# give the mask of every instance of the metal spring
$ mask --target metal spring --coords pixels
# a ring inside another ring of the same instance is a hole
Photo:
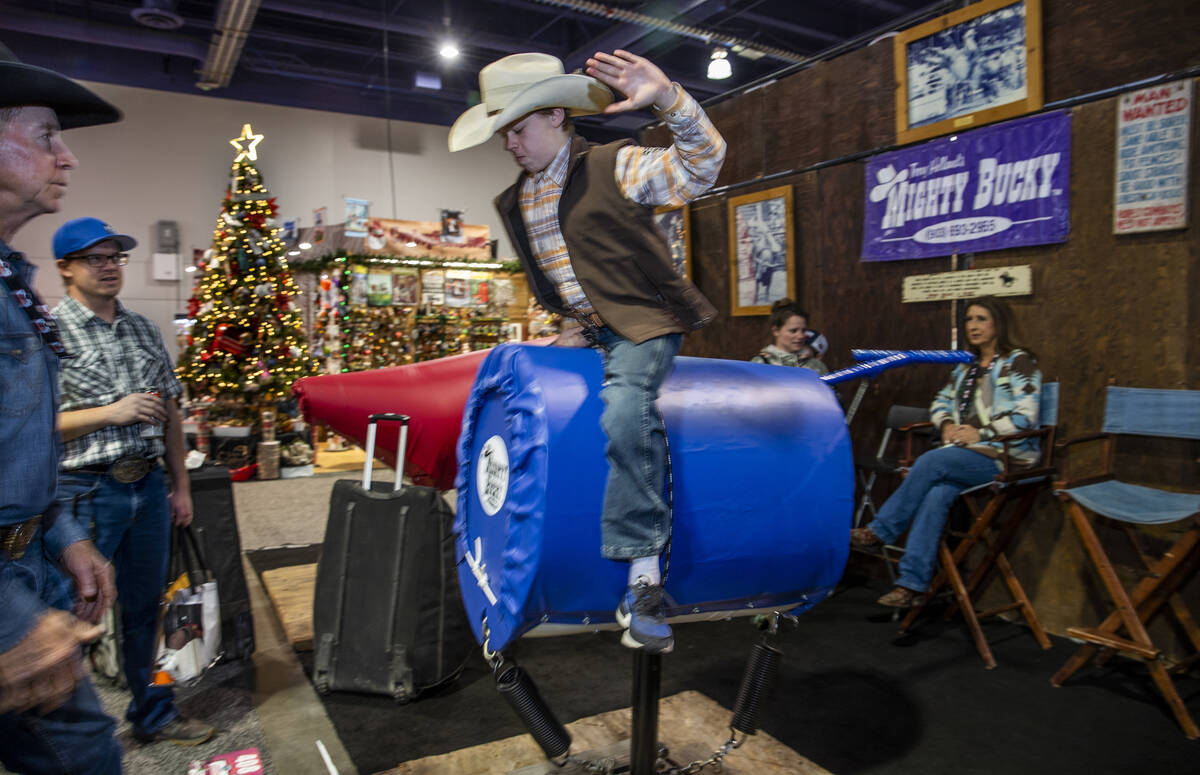
[[[734,708],[734,713],[731,723],[733,729],[748,735],[756,734],[758,714],[768,691],[774,683],[781,655],[779,650],[761,641],[754,646],[747,664]]]
[[[510,664],[507,668],[497,672],[495,678],[497,689],[505,698],[549,759],[554,760],[566,754],[570,748],[571,738],[564,726],[557,720],[540,695],[532,679],[518,665]]]

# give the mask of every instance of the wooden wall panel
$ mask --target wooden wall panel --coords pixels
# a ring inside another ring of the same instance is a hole
[[[951,270],[951,258],[860,263],[864,185],[864,162],[846,162],[765,182],[758,178],[887,147],[894,143],[894,97],[890,40],[798,72],[756,91],[712,105],[710,113],[729,144],[729,155],[718,185],[733,187],[692,204],[693,265],[697,283],[724,314],[684,343],[685,354],[738,359],[750,358],[768,337],[766,317],[729,317],[727,197],[777,185],[793,185],[800,300],[832,345],[826,361],[834,368],[850,364],[850,347],[946,348],[953,334],[950,302],[900,303],[903,277]],[[1100,429],[1106,382],[1161,388],[1200,388],[1200,115],[1193,116],[1189,178],[1191,225],[1183,230],[1116,237],[1112,232],[1116,96],[1072,107],[1071,232],[1064,244],[995,251],[960,258],[979,268],[1031,264],[1034,295],[1011,299],[1021,339],[1038,353],[1044,373],[1062,382],[1061,424],[1068,436]],[[1195,2],[1180,0],[1092,0],[1043,0],[1045,100],[1061,100],[1200,66],[1200,13]],[[1010,556],[1048,629],[1061,633],[1068,625],[1096,622],[1103,598],[1056,499],[1042,495]],[[944,366],[914,366],[890,371],[874,380],[850,429],[857,451],[874,450],[887,407],[894,403],[926,405],[947,376]],[[1195,487],[1200,443],[1146,442],[1128,448],[1117,460],[1144,483]],[[985,604],[1002,601],[1003,587],[994,583],[984,592]],[[1193,605],[1200,599],[1200,577],[1184,592]],[[857,384],[849,383],[839,391],[847,404]],[[1161,646],[1178,651],[1167,631]],[[1118,541],[1104,541],[1118,552]]]
[[[1045,101],[1052,102],[1200,65],[1200,10],[1194,0],[1092,0],[1086,3],[1075,0],[1043,0],[1044,86]]]

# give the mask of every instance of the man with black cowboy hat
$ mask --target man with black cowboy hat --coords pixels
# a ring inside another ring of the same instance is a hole
[[[58,427],[65,445],[58,488],[59,508],[81,525],[92,525],[96,547],[116,567],[123,667],[131,697],[126,715],[136,739],[196,746],[214,735],[213,726],[179,714],[170,685],[152,685],[151,670],[155,657],[160,599],[167,579],[171,524],[187,526],[193,515],[178,397],[183,393],[158,329],[151,320],[127,308],[118,298],[123,285],[125,264],[137,241],[92,216],[70,220],[57,230],[52,241],[57,267],[66,287],[66,296],[54,310],[65,347],[79,355],[63,365],[60,375],[61,403]]]
[[[33,217],[57,211],[78,162],[62,139],[61,130],[118,121],[120,111],[82,86],[50,70],[21,63],[0,44],[0,407],[0,609],[0,760],[8,769],[25,773],[92,773],[104,775],[121,772],[121,751],[113,736],[114,721],[105,715],[83,668],[80,645],[96,638],[102,630],[94,625],[115,596],[111,569],[87,539],[86,533],[71,519],[59,518],[54,500],[59,452],[55,431],[58,360],[69,355],[59,339],[52,315],[33,290],[33,267],[10,244],[18,230]],[[54,569],[55,562],[74,580],[78,598],[74,606]]]
[[[711,321],[717,311],[699,291],[673,269],[669,247],[653,221],[654,206],[680,206],[707,191],[715,181],[724,159],[725,143],[697,102],[650,61],[623,50],[587,59],[587,74],[565,74],[562,63],[552,56],[533,53],[516,54],[491,63],[480,72],[481,102],[461,115],[449,132],[449,148],[453,152],[479,145],[497,134],[522,170],[516,183],[494,201],[534,293],[543,308],[578,321],[583,339],[606,353],[603,426],[608,439],[609,473],[602,516],[602,555],[629,564],[629,586],[616,607],[624,646],[665,654],[673,649],[673,636],[664,614],[660,559],[671,532],[670,515],[663,495],[666,476],[665,430],[655,402],[685,333]],[[641,147],[626,141],[595,147],[573,134],[569,116],[652,108],[673,135],[669,148]],[[627,97],[615,103],[610,86]]]

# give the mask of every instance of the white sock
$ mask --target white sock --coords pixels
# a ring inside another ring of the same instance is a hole
[[[661,578],[658,554],[644,557],[635,558],[630,562],[629,579],[629,586],[634,585],[640,577],[645,577],[650,585],[657,585],[661,583]]]

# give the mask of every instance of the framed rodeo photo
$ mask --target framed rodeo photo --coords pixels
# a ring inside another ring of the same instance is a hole
[[[674,268],[685,279],[692,280],[690,228],[690,206],[686,204],[680,207],[663,206],[655,208],[653,219],[666,240],[669,248]]]
[[[898,33],[894,39],[894,47],[897,142],[908,143],[1018,116],[1040,109],[1043,104],[1042,77],[1041,0],[984,0]]]
[[[795,298],[795,284],[792,187],[786,186],[729,198],[728,203],[730,251],[731,314],[735,316],[769,315],[771,303],[785,296]]]

